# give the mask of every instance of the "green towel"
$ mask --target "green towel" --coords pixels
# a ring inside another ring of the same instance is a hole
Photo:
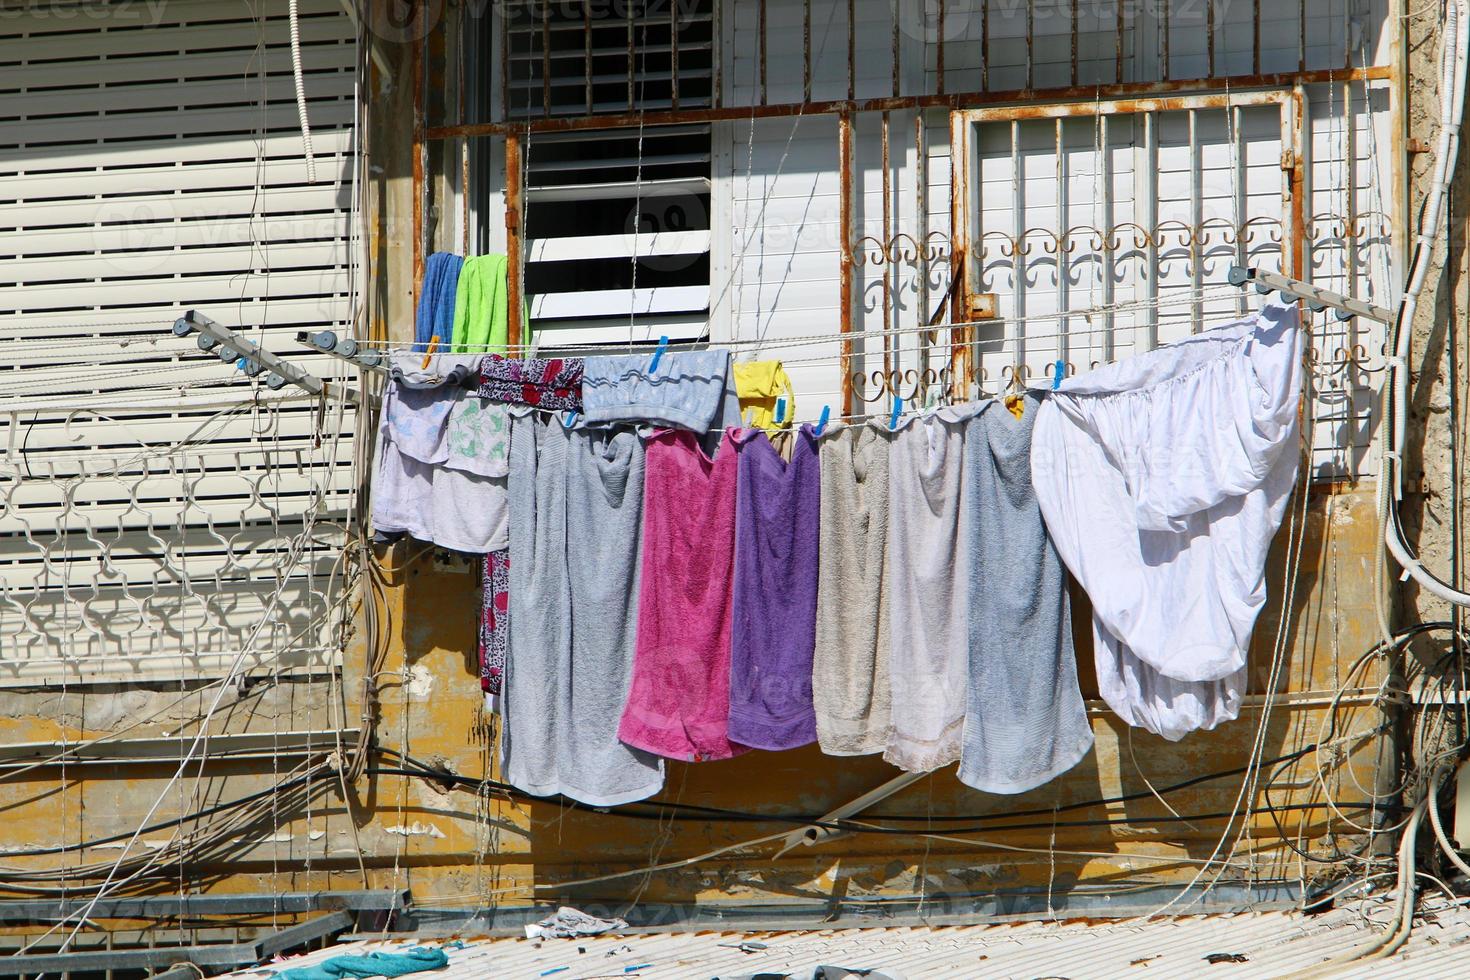
[[[438,949],[416,947],[402,953],[373,952],[364,956],[344,955],[329,958],[314,966],[292,968],[274,974],[271,980],[344,980],[348,978],[397,977],[423,971],[441,969],[448,964],[447,954]]]
[[[508,345],[508,265],[506,256],[501,253],[473,257],[465,260],[456,289],[452,337],[440,339],[449,342],[456,353],[505,353]],[[523,344],[529,342],[531,333],[528,308],[523,307]]]

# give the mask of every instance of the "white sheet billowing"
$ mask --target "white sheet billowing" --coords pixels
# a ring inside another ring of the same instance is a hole
[[[1271,303],[1253,316],[1067,381],[1040,407],[1033,439],[1033,483],[1049,534],[1062,558],[1094,605],[1095,662],[1101,696],[1126,721],[1172,740],[1237,717],[1246,680],[1246,658],[1253,624],[1266,599],[1264,564],[1295,484],[1299,461],[1298,412],[1301,384],[1301,333],[1297,307]]]

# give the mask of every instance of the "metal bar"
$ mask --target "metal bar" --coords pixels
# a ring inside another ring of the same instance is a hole
[[[1359,290],[1359,274],[1358,269],[1361,258],[1357,232],[1357,190],[1356,173],[1357,141],[1353,113],[1353,82],[1343,82],[1343,93],[1345,140],[1345,215],[1347,224],[1345,235],[1348,264],[1347,280],[1349,294],[1357,294]]]
[[[1253,283],[1320,306],[1383,323],[1392,323],[1396,316],[1396,311],[1324,289],[1298,279],[1267,270],[1252,268],[1233,267],[1230,271],[1229,280],[1232,284],[1241,285]]]
[[[1149,231],[1146,251],[1147,271],[1146,275],[1148,304],[1145,315],[1145,343],[1147,351],[1155,349],[1159,341],[1158,319],[1159,277],[1158,244],[1154,231],[1158,224],[1157,174],[1158,156],[1158,124],[1156,112],[1146,112],[1143,116],[1145,135],[1143,177],[1144,190],[1141,196],[1144,214],[1144,225]]]
[[[336,397],[346,397],[356,400],[356,392],[322,380],[243,336],[223,326],[194,310],[189,310],[175,322],[175,331],[180,332],[186,327],[214,340],[230,349],[240,356],[259,364],[292,384],[313,395],[321,395],[324,391]]]
[[[916,153],[915,174],[915,227],[920,245],[917,251],[917,265],[916,300],[921,324],[930,318],[929,304],[930,297],[929,288],[930,265],[929,254],[928,186],[929,168],[924,112],[915,113],[915,133],[914,144]],[[929,367],[929,345],[932,341],[932,335],[920,334],[918,346],[918,366],[921,373]]]
[[[1171,78],[1170,59],[1170,10],[1171,4],[1167,1],[1160,4],[1162,15],[1162,28],[1161,77],[1166,81]]]
[[[1122,85],[1125,81],[1125,38],[1126,12],[1132,5],[1119,2],[1114,5],[1115,15],[1115,84]]]
[[[268,959],[282,952],[353,928],[356,917],[350,912],[343,910],[330,913],[269,934],[256,942],[260,959]]]
[[[810,102],[812,89],[812,51],[811,47],[812,29],[812,0],[804,0],[803,8],[803,102]]]
[[[767,46],[768,42],[767,9],[767,0],[758,0],[758,39],[759,103],[763,106],[768,103],[767,68]]]
[[[897,98],[901,93],[901,38],[899,4],[895,3],[891,5],[893,16],[891,35],[891,94]]]
[[[591,4],[583,3],[583,29],[584,57],[586,65],[584,76],[585,111],[590,116],[594,110],[593,70],[592,63],[593,37],[591,15]],[[671,4],[671,9],[677,9],[678,4]]]
[[[949,291],[950,305],[948,319],[953,322],[969,318],[969,299],[971,291],[971,273],[967,264],[972,240],[970,170],[964,164],[973,159],[969,149],[972,124],[959,113],[951,113],[949,117],[950,139],[950,240],[949,269],[951,278]],[[967,326],[949,328],[951,385],[950,396],[952,401],[961,402],[970,399],[973,374],[971,343],[973,334]],[[973,224],[977,230],[980,221],[978,208]]]
[[[1248,265],[1248,251],[1245,229],[1248,175],[1245,164],[1244,142],[1241,137],[1242,111],[1237,105],[1229,108],[1233,136],[1231,149],[1233,158],[1234,186],[1232,192],[1234,201],[1233,212],[1235,224],[1236,252],[1236,263],[1243,266]],[[1247,313],[1246,299],[1243,293],[1236,308],[1238,315],[1243,316]]]
[[[1253,0],[1252,7],[1252,74],[1259,74],[1261,63],[1261,0]]]
[[[1305,71],[1307,59],[1306,55],[1307,47],[1307,0],[1298,0],[1299,16],[1299,48],[1298,71]]]
[[[627,101],[629,112],[636,112],[638,108],[636,97],[636,51],[634,25],[636,12],[634,4],[628,3],[625,8],[627,56]],[[591,73],[592,67],[589,62],[587,69]]]
[[[1216,73],[1216,61],[1215,46],[1216,33],[1215,10],[1215,0],[1205,0],[1206,15],[1207,57],[1207,77],[1213,77]]]
[[[936,93],[944,94],[945,89],[945,77],[946,67],[945,63],[946,21],[946,0],[937,0],[938,4],[937,14],[938,18],[938,25],[935,49],[936,53]]]
[[[1028,93],[1034,90],[1034,41],[1035,37],[1034,22],[1034,4],[1029,2],[1026,5],[1026,31],[1025,46],[1026,50],[1025,69],[1025,89]]]
[[[1019,372],[1026,361],[1025,327],[1026,307],[1026,257],[1024,237],[1026,224],[1023,167],[1021,144],[1020,120],[1014,118],[1010,123],[1011,157],[1013,182],[1012,195],[1012,261],[1014,321],[1012,325],[1014,360],[1015,369]]]
[[[1024,103],[1015,110],[1041,114],[1081,114],[1081,110],[1051,104],[1073,103],[1090,108],[1105,99],[1111,107],[1124,106],[1123,111],[1138,111],[1146,105],[1162,109],[1190,107],[1191,99],[1230,92],[1233,103],[1249,104],[1250,90],[1271,89],[1344,80],[1342,71],[1279,73],[1229,78],[1168,82],[1131,83],[1109,86],[1049,89],[1037,92],[1022,90],[933,94],[749,106],[724,106],[712,109],[688,109],[578,117],[573,116],[523,121],[432,127],[424,135],[429,140],[476,136],[579,131],[800,116],[836,115],[932,108],[960,110]],[[1390,65],[1355,69],[1350,75],[1354,81],[1378,81],[1397,77]],[[850,90],[856,81],[849,73]],[[1042,96],[1050,102],[1041,105]]]
[[[68,744],[56,741],[17,743],[0,746],[0,769],[56,765],[145,763],[154,764],[160,761],[178,760],[179,738],[170,738],[133,738],[91,743]],[[333,731],[284,731],[278,734],[272,732],[250,733],[222,733],[209,735],[210,757],[234,759],[269,755],[274,752],[282,755],[323,754],[334,745],[336,736]],[[341,737],[344,742],[355,741],[358,731],[342,730]]]
[[[426,43],[427,33],[424,38],[417,40],[411,45],[412,106],[411,137],[412,249],[412,275],[411,292],[415,309],[418,304],[426,257],[424,242],[424,199],[426,176],[426,141],[424,137],[426,126],[424,99],[426,65],[423,48]]]
[[[250,943],[180,946],[160,946],[138,949],[119,949],[14,955],[0,960],[0,976],[21,976],[55,971],[67,973],[125,968],[173,967],[183,962],[210,967],[234,967],[250,965],[284,950],[303,945],[349,929],[355,922],[351,912],[337,911],[287,928]]]
[[[1203,162],[1198,130],[1198,110],[1190,109],[1187,116],[1188,124],[1190,179],[1190,221],[1193,229],[1200,229],[1203,219]],[[1191,286],[1196,298],[1191,305],[1194,332],[1203,327],[1203,311],[1202,300],[1198,298],[1203,284],[1203,247],[1200,233],[1192,233],[1190,237],[1190,266]]]
[[[1066,165],[1064,119],[1058,118],[1054,121],[1055,157],[1055,175],[1057,186],[1056,209],[1058,234],[1066,236],[1069,226],[1068,173]],[[1065,311],[1070,308],[1070,288],[1068,262],[1068,249],[1057,248],[1058,304],[1060,310]],[[1065,315],[1060,318],[1056,331],[1059,335],[1057,339],[1058,358],[1065,360],[1069,353],[1069,320]]]
[[[386,889],[346,891],[292,891],[277,893],[212,893],[188,895],[161,895],[142,897],[106,897],[94,904],[87,898],[0,901],[0,922],[39,922],[67,918],[90,906],[93,919],[190,917],[197,916],[251,915],[275,912],[289,914],[328,910],[395,911],[408,908],[411,896],[408,891]]]
[[[1114,174],[1110,143],[1109,115],[1103,114],[1097,117],[1098,133],[1101,159],[1096,163],[1102,178],[1102,196],[1103,224],[1105,229],[1113,229],[1115,216]],[[1103,304],[1109,311],[1104,315],[1103,358],[1105,362],[1112,361],[1116,355],[1116,314],[1112,312],[1115,294],[1116,251],[1112,246],[1113,238],[1109,234],[1104,240],[1105,265],[1103,287]]]
[[[847,98],[849,106],[856,99],[856,75],[855,71],[856,51],[855,0],[847,0]]]
[[[842,416],[852,416],[854,395],[852,370],[854,315],[853,196],[853,119],[851,114],[843,112],[838,116],[840,205],[840,324],[839,328],[842,338],[840,348]]]
[[[1076,87],[1079,82],[1079,38],[1078,15],[1078,0],[1071,0],[1070,17],[1070,85]]]
[[[678,16],[682,4],[671,0],[669,17],[671,78],[670,101],[671,108],[675,110],[679,109],[679,38],[680,28]],[[590,61],[588,71],[591,71]]]
[[[904,772],[873,790],[823,815],[817,823],[822,824],[830,823],[849,818],[891,797],[929,775],[923,772]],[[848,831],[835,830],[819,826],[809,826],[793,831],[788,834],[776,856],[778,858],[797,846],[808,846],[834,838],[849,835]]]
[[[989,91],[990,35],[989,26],[989,0],[979,0],[981,9],[981,54],[982,58],[981,75],[981,91]]]
[[[541,9],[542,37],[542,86],[543,112],[549,114],[551,110],[551,79],[552,75],[551,60],[550,0],[540,0]],[[590,62],[585,70],[592,71]]]
[[[891,201],[892,195],[892,182],[890,152],[890,135],[891,115],[885,112],[881,116],[881,180],[882,208],[881,206],[883,267],[882,284],[883,362],[885,373],[898,371],[900,340],[889,332],[894,326],[893,277],[893,241]]]
[[[1308,152],[1305,137],[1305,128],[1307,116],[1307,97],[1304,87],[1298,85],[1294,90],[1292,100],[1283,109],[1291,129],[1291,165],[1289,175],[1289,188],[1291,200],[1290,223],[1291,263],[1287,266],[1291,274],[1299,278],[1307,275],[1310,267],[1306,229],[1306,209],[1308,205],[1307,176],[1305,162]]]
[[[508,9],[503,17],[491,17],[491,23],[499,33],[500,66],[499,64],[501,104],[500,121],[503,125],[510,117],[510,80],[510,22],[513,15]]]
[[[519,356],[523,333],[523,318],[524,308],[523,293],[524,273],[522,261],[523,210],[522,197],[522,163],[521,136],[517,133],[510,133],[505,138],[505,178],[504,185],[506,236],[508,319],[507,336],[508,354]]]

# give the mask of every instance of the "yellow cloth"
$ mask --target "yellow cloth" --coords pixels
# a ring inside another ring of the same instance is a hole
[[[741,410],[741,418],[746,425],[772,431],[791,428],[796,412],[796,402],[791,382],[779,360],[753,362],[738,362],[733,365],[736,388]],[[777,401],[783,398],[785,402],[781,420],[777,422],[775,416]]]

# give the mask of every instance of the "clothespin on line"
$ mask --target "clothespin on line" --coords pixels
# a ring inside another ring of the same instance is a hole
[[[815,435],[820,436],[823,432],[828,424],[831,412],[830,406],[824,404],[819,419],[814,431]]]
[[[889,426],[890,430],[896,430],[899,418],[902,412],[903,404],[903,399],[900,397],[894,397],[889,422]]]
[[[1057,390],[1065,376],[1065,361],[1059,358],[1054,364],[1053,378],[1051,386],[1052,390]]]
[[[786,398],[783,396],[777,398],[775,405],[773,417],[773,424],[779,426],[784,422],[786,409]]]
[[[663,356],[667,349],[669,342],[669,337],[663,334],[660,338],[651,360],[649,368],[649,375],[656,372]]]
[[[440,336],[436,334],[431,336],[427,346],[426,352],[421,365],[421,370],[427,370],[430,364],[440,342]]]

